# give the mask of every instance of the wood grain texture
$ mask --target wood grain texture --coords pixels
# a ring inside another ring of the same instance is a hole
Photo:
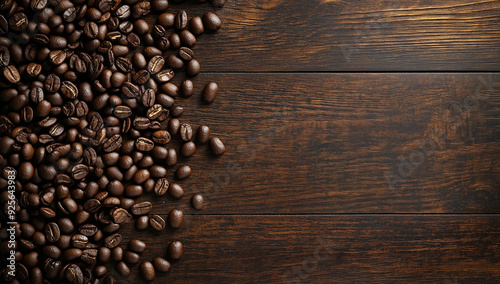
[[[179,239],[184,245],[184,257],[174,265],[169,273],[160,275],[154,283],[451,283],[498,283],[500,279],[500,234],[498,216],[410,216],[406,215],[384,216],[377,215],[345,216],[187,216],[184,227],[177,231],[158,234],[150,232],[130,233],[124,241],[134,237],[147,238],[148,247],[140,259],[149,260],[158,255],[164,255],[168,242]],[[119,283],[133,283],[139,277],[134,266],[132,279],[122,279]]]
[[[223,22],[223,28],[216,34],[201,37],[195,49],[205,71],[389,71],[426,71],[435,70],[458,71],[468,70],[487,71],[498,71],[500,66],[500,0],[447,0],[439,1],[417,0],[357,0],[353,1],[321,0],[304,1],[298,0],[271,0],[267,1],[233,0],[228,2],[224,8],[217,11]],[[211,9],[202,5],[201,10],[190,14],[195,15]],[[180,6],[172,5],[174,9]]]
[[[346,74],[202,74],[195,79],[196,95],[188,99],[180,99],[179,103],[187,109],[180,121],[191,123],[196,127],[201,124],[210,125],[212,136],[218,136],[226,143],[227,153],[219,158],[212,156],[207,146],[199,146],[195,156],[179,161],[191,165],[193,172],[191,178],[178,182],[186,189],[186,196],[179,206],[191,214],[198,214],[184,201],[196,193],[202,193],[209,203],[200,214],[398,213],[500,213],[500,166],[497,162],[500,158],[500,112],[500,76],[485,74]],[[199,93],[205,83],[212,80],[218,82],[220,87],[219,96],[212,105],[202,105]],[[401,178],[392,184],[385,176],[390,173]],[[161,206],[168,201],[166,197],[155,200],[155,206]],[[161,212],[166,214],[171,207],[164,206]],[[486,91],[488,83],[492,90]]]

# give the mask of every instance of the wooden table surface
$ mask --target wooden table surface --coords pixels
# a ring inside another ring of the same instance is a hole
[[[185,246],[183,259],[175,263],[170,273],[159,275],[157,283],[500,283],[500,53],[500,1],[452,0],[350,0],[269,0],[265,1],[229,0],[225,7],[217,10],[224,24],[219,32],[202,36],[194,50],[203,70],[194,80],[197,94],[208,81],[215,80],[221,88],[214,105],[204,106],[197,95],[179,102],[187,109],[181,120],[196,125],[205,124],[226,143],[227,153],[216,159],[204,146],[192,157],[181,162],[192,165],[193,177],[181,182],[187,194],[180,202],[161,197],[154,200],[155,213],[166,215],[175,206],[185,212],[184,228],[159,234],[150,231],[135,233],[129,225],[124,240],[137,237],[145,239],[150,246],[144,254],[145,259],[164,254],[169,240],[180,240]],[[189,198],[196,193],[204,195],[207,203],[203,211],[196,211],[189,206]],[[207,4],[187,9],[190,17],[215,10]],[[141,278],[134,277],[122,281],[131,283]],[[174,11],[185,6],[172,5]]]

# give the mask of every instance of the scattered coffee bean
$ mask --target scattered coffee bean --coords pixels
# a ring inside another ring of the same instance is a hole
[[[197,194],[193,196],[191,200],[191,203],[194,209],[199,210],[201,210],[203,208],[204,202],[203,196],[199,194]]]

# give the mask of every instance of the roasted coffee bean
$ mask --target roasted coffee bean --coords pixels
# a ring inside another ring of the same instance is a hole
[[[186,142],[191,141],[193,134],[192,128],[190,124],[182,124],[180,127],[180,131],[181,139]]]
[[[122,87],[122,91],[127,97],[132,98],[138,98],[142,95],[138,86],[130,82],[126,82]]]
[[[209,82],[205,87],[203,91],[202,98],[206,103],[210,103],[214,101],[217,95],[218,91],[218,85],[214,82]]]
[[[180,10],[175,16],[174,21],[174,25],[177,30],[182,30],[186,28],[188,21],[188,17],[186,11],[182,10]]]
[[[156,131],[152,134],[152,138],[155,143],[160,144],[167,144],[170,142],[171,138],[171,136],[169,132],[165,130],[158,130],[160,131]]]
[[[176,229],[180,228],[182,226],[183,220],[183,213],[181,210],[177,209],[172,209],[169,214],[168,217],[168,223],[171,228]]]
[[[86,263],[91,265],[95,265],[97,261],[98,250],[96,249],[86,249],[84,250],[83,250],[82,254],[80,257],[82,261]]]
[[[179,57],[182,59],[186,61],[188,61],[192,60],[194,56],[194,52],[189,48],[185,47],[181,47],[178,52]]]
[[[118,106],[113,110],[113,114],[117,117],[121,119],[124,119],[131,116],[132,115],[132,111],[129,107],[125,106]]]
[[[84,224],[79,227],[79,230],[80,234],[84,235],[88,237],[93,236],[95,235],[98,229],[95,225],[91,224]]]
[[[149,223],[152,228],[158,231],[161,231],[165,229],[166,223],[164,219],[161,216],[157,215],[151,215],[149,219]]]
[[[208,126],[204,125],[202,125],[197,129],[196,136],[196,142],[201,144],[205,144],[209,141],[210,137],[210,130]]]
[[[174,71],[171,69],[165,69],[156,74],[156,79],[161,83],[165,83],[171,80],[174,76]]]
[[[188,79],[184,79],[186,80],[183,80],[180,86],[180,90],[181,94],[185,97],[191,97],[194,92],[194,85],[192,81]]]
[[[204,204],[204,200],[202,196],[203,195],[197,194],[193,196],[191,200],[191,203],[194,209],[199,210],[201,210],[202,209]]]
[[[131,209],[133,214],[136,215],[144,215],[149,213],[152,208],[152,204],[150,202],[146,201],[144,202],[142,202],[134,204]]]
[[[226,150],[224,145],[221,140],[217,137],[213,137],[209,139],[209,145],[211,150],[215,155],[220,156],[224,154]]]
[[[155,269],[160,272],[165,272],[163,273],[170,271],[171,267],[171,266],[170,262],[169,262],[163,258],[159,257],[157,257],[153,259],[152,263]]]
[[[115,269],[121,276],[126,277],[130,276],[131,274],[131,272],[128,266],[125,262],[121,261],[116,265]]]
[[[192,77],[197,76],[200,72],[200,67],[199,62],[195,59],[191,59],[186,65],[186,71],[187,75]]]
[[[203,34],[205,30],[204,29],[203,21],[202,21],[201,17],[195,16],[196,17],[192,17],[189,22],[189,28],[192,33],[196,36],[199,36]]]
[[[171,116],[175,118],[179,117],[183,114],[184,110],[185,109],[181,106],[176,106],[172,108],[170,112]]]
[[[45,235],[46,239],[50,242],[54,242],[58,241],[61,235],[59,227],[56,223],[52,222],[49,222],[45,227]]]
[[[19,73],[16,67],[12,65],[10,65],[3,68],[3,74],[6,80],[11,83],[14,84],[20,83],[19,82],[21,78]]]
[[[116,233],[112,235],[111,235],[106,238],[104,242],[105,242],[106,247],[110,248],[111,249],[119,245],[122,239],[122,235]]]
[[[196,150],[196,146],[194,142],[190,141],[185,143],[181,146],[181,148],[180,152],[182,156],[186,157],[190,157],[194,154]]]
[[[212,32],[216,31],[220,28],[222,24],[220,19],[215,13],[211,12],[208,12],[204,14],[203,18],[203,22],[204,26],[208,31]]]
[[[131,221],[132,217],[128,211],[122,208],[117,208],[113,210],[112,209],[111,214],[115,223],[119,224],[124,223],[128,223]]]
[[[133,239],[129,241],[127,245],[128,250],[138,253],[142,253],[144,252],[146,248],[146,244],[140,240],[136,239]]]
[[[148,119],[153,120],[157,119],[158,118],[163,114],[164,110],[162,105],[160,104],[155,104],[150,108],[148,109],[146,114]]]
[[[173,69],[175,70],[179,70],[183,68],[184,66],[184,62],[182,59],[175,55],[172,54],[168,56],[165,61],[167,65],[168,66]]]
[[[154,146],[154,142],[151,140],[144,137],[140,137],[136,140],[135,144],[136,148],[140,151],[147,152],[153,150]]]
[[[82,249],[86,247],[88,245],[89,241],[87,236],[80,234],[76,234],[71,237],[71,242],[74,247]]]
[[[119,149],[123,141],[123,139],[121,135],[117,134],[115,134],[105,142],[104,143],[103,145],[105,153],[106,152],[111,152],[116,150]]]
[[[175,171],[175,175],[177,179],[184,179],[190,176],[191,174],[191,168],[187,165],[182,165],[184,166],[181,166]]]
[[[147,281],[151,281],[155,280],[156,275],[154,267],[152,263],[147,261],[140,263],[140,271],[143,278]]]
[[[179,241],[174,241],[168,244],[167,251],[168,257],[172,260],[178,260],[182,257],[183,253],[183,246],[181,242]]]
[[[154,187],[154,191],[157,195],[161,196],[165,194],[169,188],[169,181],[165,178],[161,178],[157,180]]]
[[[157,55],[153,57],[152,57],[149,62],[147,66],[147,69],[150,74],[155,74],[159,72],[163,67],[165,63],[165,59],[161,55]]]
[[[141,70],[139,71],[133,75],[133,79],[136,83],[140,85],[144,84],[148,81],[150,77],[150,73],[146,70]]]

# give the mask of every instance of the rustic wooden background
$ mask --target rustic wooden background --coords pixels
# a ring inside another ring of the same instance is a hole
[[[181,182],[187,194],[180,202],[161,197],[155,200],[155,213],[166,214],[174,207],[181,208],[186,214],[184,228],[159,234],[152,232],[135,233],[129,226],[125,240],[135,237],[146,239],[149,245],[143,259],[164,254],[169,241],[176,239],[184,243],[185,253],[168,274],[158,275],[158,283],[500,283],[500,73],[500,1],[450,0],[433,1],[387,0],[344,1],[338,0],[272,0],[265,1],[229,0],[224,8],[216,11],[223,21],[223,27],[218,33],[201,36],[194,50],[202,66],[202,73],[194,79],[197,95],[180,102],[187,109],[181,120],[195,125],[206,124],[226,143],[227,154],[217,159],[203,146],[187,162],[193,167],[193,177]],[[221,90],[215,104],[207,106],[201,103],[199,93],[210,79],[218,82]],[[189,206],[189,198],[196,193],[202,193],[208,201],[205,209],[197,212]],[[207,4],[187,9],[190,16],[216,10]],[[121,280],[132,283],[140,277]],[[174,11],[186,6],[172,5]]]

